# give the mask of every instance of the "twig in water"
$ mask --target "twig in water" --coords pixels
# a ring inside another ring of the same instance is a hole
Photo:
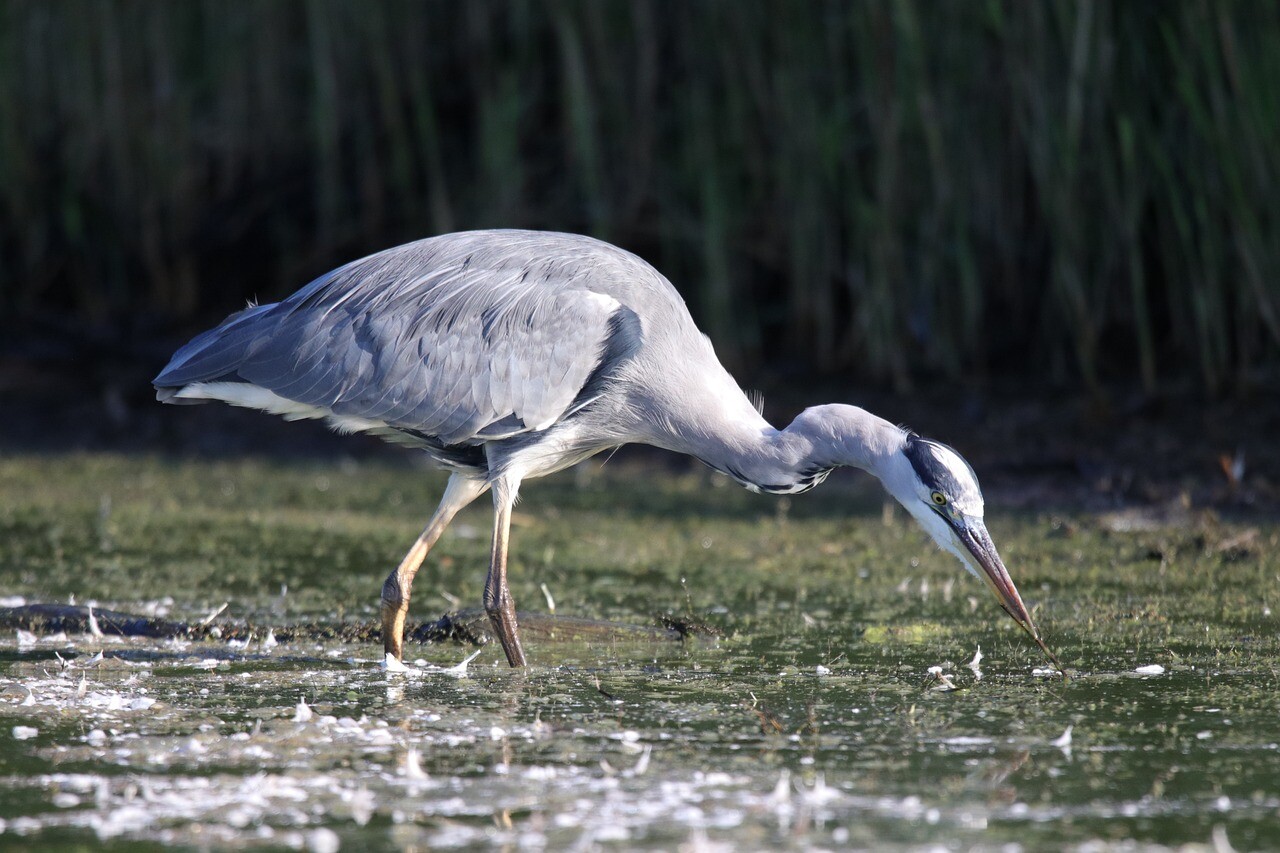
[[[224,602],[223,604],[198,624],[202,627],[207,627],[228,608],[230,602]]]

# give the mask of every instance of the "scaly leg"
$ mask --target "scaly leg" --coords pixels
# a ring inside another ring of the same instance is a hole
[[[517,485],[501,479],[494,483],[493,497],[495,509],[495,518],[491,564],[484,591],[484,605],[511,667],[523,667],[527,665],[519,638],[514,604],[507,585],[506,572],[511,510],[514,500]]]
[[[441,501],[426,527],[399,565],[387,578],[382,589],[381,600],[382,633],[385,653],[392,654],[399,661],[402,657],[403,631],[408,610],[413,579],[428,553],[456,514],[489,488],[486,482],[454,473],[450,478]]]

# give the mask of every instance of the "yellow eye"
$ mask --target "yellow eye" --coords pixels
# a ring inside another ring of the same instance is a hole
[[[945,506],[948,502],[947,497],[939,491],[934,491],[931,496],[933,503],[938,506]]]

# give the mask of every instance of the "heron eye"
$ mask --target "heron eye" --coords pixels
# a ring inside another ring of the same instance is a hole
[[[931,496],[933,503],[938,506],[945,506],[948,502],[947,497],[939,491],[934,491]]]

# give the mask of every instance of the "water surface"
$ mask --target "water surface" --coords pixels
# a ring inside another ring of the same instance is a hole
[[[1280,717],[1273,604],[1280,597],[1279,526],[1177,511],[1100,515],[989,511],[989,526],[1044,633],[1073,675],[1057,677],[981,585],[853,476],[789,501],[750,495],[706,474],[670,475],[629,468],[529,483],[514,525],[512,589],[522,609],[558,613],[651,626],[663,614],[691,616],[724,630],[719,642],[526,641],[531,669],[512,673],[497,650],[448,644],[411,647],[415,673],[385,672],[377,642],[305,637],[273,644],[274,627],[372,624],[381,580],[415,536],[439,493],[438,475],[376,463],[278,466],[252,459],[228,464],[98,455],[0,460],[0,605],[68,600],[193,622],[228,604],[216,621],[238,638],[190,640],[3,634],[0,642],[0,844],[35,849],[81,844],[379,849],[504,844],[522,848],[715,849],[945,846],[951,849],[1211,845],[1256,849],[1280,847]],[[418,578],[413,606],[419,619],[480,601],[489,515],[481,506],[461,516]]]

